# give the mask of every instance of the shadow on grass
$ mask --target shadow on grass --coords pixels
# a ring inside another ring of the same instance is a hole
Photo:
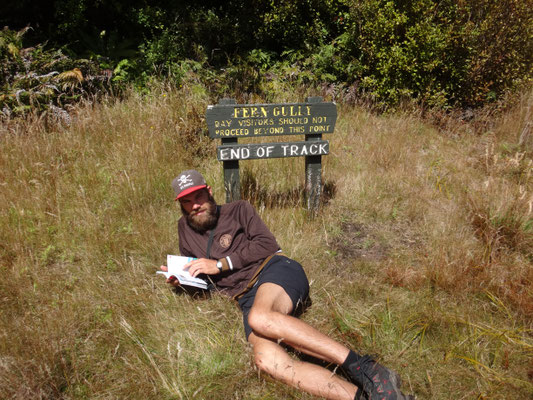
[[[271,190],[260,183],[256,177],[249,170],[244,170],[241,179],[241,197],[257,207],[262,206],[269,208],[284,208],[298,206],[302,207],[306,206],[306,189],[304,184],[294,188],[281,191]],[[323,183],[321,197],[320,201],[322,206],[326,205],[336,195],[337,189],[336,185],[334,181],[327,180]]]

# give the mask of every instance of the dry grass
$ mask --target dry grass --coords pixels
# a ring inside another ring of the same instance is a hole
[[[71,126],[54,126],[36,118],[25,122],[5,121],[0,132],[0,399],[148,398],[207,399],[311,398],[257,375],[251,363],[237,308],[224,298],[196,299],[173,293],[154,272],[166,255],[177,250],[176,223],[179,211],[172,199],[169,183],[180,169],[198,167],[212,184],[220,202],[224,199],[221,167],[215,156],[216,144],[205,137],[204,110],[209,101],[203,88],[191,86],[179,90],[163,86],[142,97],[133,93],[123,101],[79,108]],[[476,129],[467,123],[447,121],[448,132],[438,131],[413,112],[377,116],[362,108],[339,106],[339,122],[331,140],[331,154],[324,159],[324,173],[330,198],[317,218],[310,219],[302,206],[303,158],[242,163],[245,194],[252,200],[286,252],[304,265],[312,281],[313,305],[302,318],[351,347],[375,354],[401,372],[405,385],[421,399],[526,398],[533,394],[532,331],[533,196],[532,153],[527,131],[533,94],[527,92],[517,106]]]

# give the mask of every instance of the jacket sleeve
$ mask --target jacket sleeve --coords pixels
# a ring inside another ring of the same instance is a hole
[[[223,270],[238,270],[250,264],[263,260],[280,249],[278,244],[274,236],[266,226],[250,203],[242,201],[238,211],[238,218],[240,223],[244,230],[245,240],[242,245],[231,254],[220,260],[223,265]]]

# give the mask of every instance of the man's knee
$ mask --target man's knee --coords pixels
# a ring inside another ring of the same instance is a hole
[[[256,309],[252,308],[248,316],[248,322],[253,331],[265,336],[270,337],[277,332],[278,317],[278,313],[270,311],[266,312]]]
[[[259,370],[268,374],[275,378],[280,379],[284,376],[284,372],[287,372],[291,367],[292,361],[288,355],[282,350],[275,351],[264,348],[254,349],[254,362]]]

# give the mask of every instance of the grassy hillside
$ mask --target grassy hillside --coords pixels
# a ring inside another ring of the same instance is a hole
[[[224,298],[195,299],[172,292],[155,272],[167,253],[176,253],[178,206],[173,200],[170,181],[182,168],[197,168],[205,174],[220,202],[224,202],[222,168],[215,155],[216,143],[205,137],[204,111],[210,100],[200,88],[187,86],[178,90],[162,87],[143,97],[133,94],[121,102],[80,107],[68,127],[49,120],[3,121],[0,132],[0,399],[146,398],[151,399],[306,399],[311,398],[262,376],[253,368],[238,309]],[[299,199],[303,181],[303,158],[242,162],[243,192],[251,199],[285,251],[304,265],[312,283],[313,305],[302,318],[361,353],[372,353],[400,372],[406,388],[420,399],[496,399],[529,398],[533,393],[533,267],[533,141],[530,123],[533,94],[527,92],[513,109],[483,122],[448,119],[439,132],[415,112],[377,116],[364,108],[340,105],[336,133],[330,136],[331,154],[323,159],[328,200],[317,217],[310,220]],[[290,95],[278,101],[303,101]]]

